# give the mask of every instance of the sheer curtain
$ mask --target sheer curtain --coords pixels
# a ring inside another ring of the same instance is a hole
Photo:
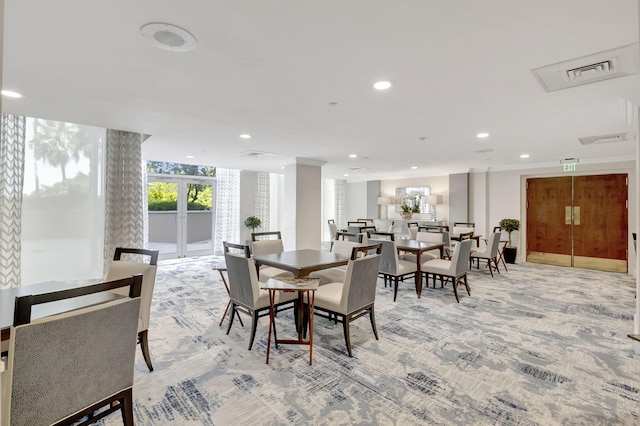
[[[271,231],[270,222],[270,200],[271,196],[270,191],[270,174],[265,172],[257,172],[255,176],[255,216],[261,220],[261,231]]]
[[[0,278],[0,288],[16,287],[21,285],[21,215],[23,191],[25,152],[25,117],[6,114],[3,114],[1,120],[0,145]]]
[[[223,241],[238,242],[240,238],[240,170],[216,168],[217,190],[216,216],[214,242],[214,253],[217,255],[223,255]]]
[[[346,180],[335,180],[335,222],[339,230],[340,229],[347,229],[346,206]]]
[[[104,255],[105,270],[113,256],[116,246],[143,248],[145,244],[148,231],[146,194],[147,190],[145,183],[145,170],[141,155],[141,145],[143,138],[141,134],[109,129],[107,132],[106,143],[105,213]]]

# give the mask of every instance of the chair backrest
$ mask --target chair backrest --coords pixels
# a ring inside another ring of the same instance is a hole
[[[241,254],[227,252],[225,255],[225,261],[227,270],[230,298],[240,304],[252,308],[256,307],[260,294],[260,290],[257,272],[254,260]]]
[[[251,235],[252,241],[269,240],[271,239],[282,240],[281,233],[280,231],[269,231],[267,232],[252,232]]]
[[[390,232],[386,232],[368,231],[367,234],[367,239],[393,241],[395,240],[395,234],[394,234]]]
[[[2,424],[21,425],[54,424],[100,402],[108,405],[114,395],[133,386],[137,327],[141,300],[139,296],[142,285],[142,276],[138,276],[65,291],[19,297],[16,302],[16,318],[10,332],[9,361],[8,371],[4,373],[8,379],[7,390],[3,404],[4,418],[0,420]],[[31,306],[116,289],[125,286],[131,296],[35,320],[30,320]]]
[[[637,252],[637,233],[632,233],[632,235],[635,251],[636,249],[636,254]]]
[[[461,240],[455,247],[451,260],[452,273],[457,276],[464,273],[470,269],[470,264],[469,260],[471,251],[472,240],[468,239],[464,240]]]
[[[475,228],[473,227],[462,226],[458,226],[454,225],[453,230],[451,234],[451,237],[455,238],[459,238],[462,234],[470,233],[473,235]]]
[[[415,226],[410,226],[412,227],[408,227],[409,240],[410,239],[416,239],[417,234],[419,231],[419,227]]]
[[[374,220],[372,219],[357,219],[358,222],[364,222],[369,226],[374,226]]]
[[[501,236],[501,231],[496,231],[491,234],[487,243],[487,245],[490,251],[489,253],[490,253],[491,258],[493,258],[497,257],[498,253]]]
[[[387,231],[391,233],[393,233],[394,229],[395,221],[392,221],[390,225],[389,226]]]
[[[115,250],[114,260],[109,264],[105,280],[110,281],[126,278],[138,274],[143,274],[140,314],[138,325],[138,332],[143,331],[149,328],[151,306],[157,271],[157,262],[159,251],[142,249],[117,247]],[[137,257],[145,256],[149,258],[149,264],[135,261],[122,260],[122,254],[128,254]],[[126,288],[122,288],[113,291],[120,294],[126,294]]]
[[[372,239],[368,241],[368,244],[374,244],[381,243],[381,257],[380,261],[379,272],[388,274],[393,275],[397,274],[398,268],[398,261],[399,261],[396,243],[395,241],[381,240],[376,240]]]
[[[473,222],[454,222],[454,228],[455,226],[466,227],[475,228],[475,223]]]
[[[346,240],[348,239],[349,241],[361,243],[363,239],[363,234],[361,233],[353,233],[341,231],[337,231],[335,236],[335,240]]]
[[[251,257],[250,247],[248,245],[244,245],[232,243],[226,242],[228,241],[223,241],[223,246],[225,255],[226,253],[233,252],[230,250],[235,250],[236,255],[237,254],[241,253],[242,254],[247,258]]]
[[[357,242],[346,240],[334,240],[331,250],[334,253],[342,255],[347,257],[351,257],[353,249],[354,248],[364,245],[359,242]],[[357,235],[361,236],[360,234]]]
[[[341,300],[342,308],[347,312],[353,312],[359,309],[372,304],[375,300],[377,279],[381,260],[381,254],[374,254],[352,260],[349,260],[345,274],[345,278]]]
[[[419,227],[419,223],[417,222],[407,222],[407,226],[408,228],[413,227]]]
[[[284,251],[283,243],[281,239],[273,239],[271,240],[254,240],[252,243],[252,251],[253,255],[259,255],[276,253],[280,253]]]
[[[336,234],[338,231],[337,225],[336,225],[334,220],[333,219],[329,219],[328,222],[328,227],[329,225],[331,240],[336,239]]]
[[[501,232],[502,230],[501,226],[494,226],[492,232],[493,233],[497,232]]]
[[[416,236],[416,240],[420,241],[436,243],[440,243],[443,242],[443,233],[427,232],[421,231],[423,232],[417,232]]]

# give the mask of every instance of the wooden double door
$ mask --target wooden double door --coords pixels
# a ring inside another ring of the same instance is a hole
[[[533,178],[527,180],[527,236],[526,258],[528,262],[532,262],[627,273],[628,223],[628,174],[609,174],[607,175],[567,176],[548,178]]]

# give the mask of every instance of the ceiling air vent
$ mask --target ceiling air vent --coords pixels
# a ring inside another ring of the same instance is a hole
[[[628,140],[628,133],[618,133],[614,134],[595,136],[579,138],[580,143],[584,145],[588,145],[608,143],[619,142]]]
[[[257,157],[255,158],[261,157],[265,157],[277,155],[275,153],[259,151],[243,151],[238,154],[239,156],[252,157]]]
[[[537,68],[531,70],[538,81],[547,92],[559,90],[595,82],[634,74],[638,72],[638,42],[629,45],[545,66]]]

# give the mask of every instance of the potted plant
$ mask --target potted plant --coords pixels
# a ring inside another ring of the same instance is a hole
[[[247,228],[251,228],[253,234],[255,231],[255,229],[260,227],[261,225],[261,221],[258,217],[254,216],[250,216],[245,219],[244,224]]]
[[[519,230],[520,225],[520,221],[516,219],[505,218],[498,223],[502,230],[508,233],[508,241],[504,249],[503,254],[504,260],[508,263],[515,263],[517,252],[517,246],[512,246],[512,239],[511,232]]]

